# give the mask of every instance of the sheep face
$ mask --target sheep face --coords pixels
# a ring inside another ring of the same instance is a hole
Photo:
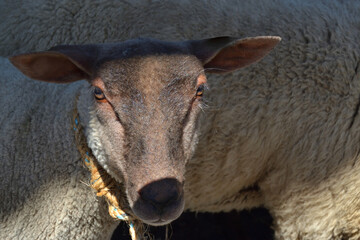
[[[87,110],[80,115],[85,126],[88,144],[97,160],[109,174],[119,181],[123,182],[130,208],[136,216],[146,223],[153,225],[161,225],[166,224],[177,218],[182,213],[184,206],[184,193],[183,188],[186,163],[193,153],[197,140],[196,135],[197,117],[201,111],[203,93],[206,86],[206,78],[204,72],[224,73],[235,70],[259,60],[269,52],[281,39],[274,37],[259,37],[240,40],[227,37],[179,42],[166,42],[148,39],[132,40],[121,43],[90,45],[58,46],[45,52],[20,55],[11,58],[12,63],[24,73],[32,78],[49,82],[66,83],[86,78],[91,86],[91,91],[83,91],[80,99]]]
[[[195,128],[196,119],[201,107],[201,94],[206,80],[202,66],[198,59],[193,56],[178,54],[173,55],[147,56],[113,60],[106,62],[100,66],[91,82],[94,102],[94,111],[91,117],[93,125],[89,131],[95,133],[89,138],[96,139],[92,136],[97,135],[98,141],[90,147],[95,148],[100,147],[97,158],[112,176],[124,183],[128,198],[129,204],[135,214],[145,222],[154,225],[167,223],[180,215],[184,206],[183,187],[185,164],[191,155],[191,146],[195,146],[196,136]]]

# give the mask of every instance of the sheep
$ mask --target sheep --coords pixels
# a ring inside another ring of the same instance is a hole
[[[81,183],[85,181],[79,158],[85,157],[87,162],[96,160],[99,165],[90,165],[91,174],[99,166],[121,186],[105,185],[114,192],[121,191],[128,203],[128,213],[145,223],[156,226],[167,224],[179,217],[184,208],[184,185],[185,165],[193,152],[193,146],[197,143],[196,121],[201,109],[202,97],[206,84],[204,70],[216,73],[230,72],[260,60],[279,42],[279,37],[261,37],[242,39],[220,37],[210,39],[175,42],[167,42],[149,39],[136,39],[120,43],[83,45],[63,45],[52,48],[48,51],[18,55],[10,58],[11,62],[23,73],[31,78],[52,83],[67,83],[87,79],[88,83],[57,87],[50,85],[30,83],[3,60],[1,72],[6,72],[1,82],[6,90],[2,95],[2,163],[4,167],[0,175],[5,183],[1,190],[13,190],[2,201],[1,209],[5,211],[1,216],[2,227],[1,238],[28,237],[35,238],[77,238],[96,239],[103,236],[108,237],[114,229],[114,222],[102,213],[104,206],[100,206]],[[17,100],[18,107],[6,107]],[[89,152],[80,157],[75,148],[82,152]],[[110,202],[110,215],[115,206]],[[116,203],[116,211],[124,205]],[[24,223],[23,216],[28,217],[28,224]],[[77,132],[80,127],[85,128],[83,133]],[[76,140],[82,134],[85,141]],[[102,176],[98,175],[91,180],[96,181]],[[117,202],[124,202],[123,198],[118,197]],[[43,217],[51,213],[54,218]],[[77,137],[70,137],[74,130]],[[13,228],[15,221],[20,227]]]
[[[96,2],[68,1],[55,2],[47,1],[6,3],[0,6],[2,19],[7,19],[0,24],[0,54],[4,56],[31,51],[37,51],[59,44],[106,42],[139,37],[150,37],[167,40],[199,39],[224,35],[237,36],[278,35],[283,39],[273,52],[257,64],[229,74],[216,76],[210,74],[207,80],[210,87],[204,94],[205,107],[199,118],[199,141],[194,148],[194,154],[186,165],[184,193],[186,210],[214,212],[265,206],[274,218],[275,238],[280,239],[356,239],[360,238],[359,161],[359,63],[358,31],[360,3],[356,1],[339,1],[281,0],[229,1],[225,2],[191,1],[109,1]]]

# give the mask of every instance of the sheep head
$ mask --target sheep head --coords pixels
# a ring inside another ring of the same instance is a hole
[[[129,205],[134,214],[144,222],[153,225],[164,225],[179,217],[184,207],[184,193],[183,188],[186,163],[194,151],[197,140],[197,120],[202,103],[202,96],[206,87],[206,79],[205,72],[224,73],[238,69],[260,60],[281,40],[277,37],[261,37],[242,39],[220,37],[210,39],[176,42],[168,42],[150,39],[139,39],[118,43],[83,45],[65,45],[52,48],[48,51],[14,56],[10,60],[18,69],[31,78],[43,81],[58,83],[68,83],[83,79],[89,82],[89,88],[82,90],[79,100],[80,109],[79,111],[86,133],[88,144],[97,160],[110,175],[119,181],[123,182]]]

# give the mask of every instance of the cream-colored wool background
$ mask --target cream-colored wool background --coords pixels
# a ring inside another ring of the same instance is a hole
[[[187,166],[186,187],[186,208],[196,211],[226,211],[263,205],[269,209],[274,218],[276,237],[280,239],[360,239],[360,122],[357,114],[360,94],[360,46],[360,1],[261,0],[241,1],[236,0],[220,1],[117,1],[113,0],[93,1],[43,1],[1,1],[0,6],[0,55],[4,56],[31,51],[44,50],[58,44],[73,44],[107,42],[139,37],[150,37],[167,40],[195,39],[227,35],[241,37],[264,35],[279,35],[283,40],[271,53],[260,62],[237,72],[221,76],[209,75],[210,90],[206,94],[208,107],[204,111],[200,121],[200,138],[194,156]],[[17,108],[10,108],[19,119],[28,116],[31,97],[39,94],[38,83],[22,83],[19,88],[9,81],[20,76],[14,72],[7,62],[2,61],[1,73],[11,72],[2,76],[1,96],[14,95],[1,102],[2,106],[11,106],[16,102]],[[70,111],[71,106],[58,100],[56,104],[48,99],[57,99],[56,95],[44,96],[47,113],[67,118],[63,112]],[[50,214],[51,208],[44,209],[45,204],[33,203],[31,210],[25,204],[15,219],[38,214],[31,211],[38,211],[52,223],[57,220]],[[95,200],[89,202],[96,205],[76,211],[88,221],[103,221]],[[50,171],[55,166],[20,155],[19,160],[45,172]],[[37,197],[49,201],[42,193],[55,194],[53,186],[60,186],[61,180],[55,179],[53,185],[43,184],[38,190]],[[78,197],[95,198],[75,177],[73,190]],[[69,220],[68,231],[70,237],[78,228],[95,236],[98,229],[83,225],[75,226]],[[55,150],[36,141],[24,140],[28,144],[39,144],[36,148],[51,159]],[[14,170],[13,178],[26,172],[24,165],[15,170],[7,166],[0,176],[1,181]],[[35,189],[9,184],[7,186],[22,197]],[[21,124],[15,134],[13,129],[0,133],[2,141],[13,134],[21,138]],[[25,94],[13,94],[16,89],[32,88],[21,104],[17,100]],[[0,117],[2,128],[15,122],[7,121],[10,111]],[[64,211],[72,211],[73,206],[55,198],[51,202],[65,205]],[[62,166],[65,174],[85,171],[80,167],[75,169]],[[52,138],[70,141],[70,137],[60,131]],[[65,147],[73,149],[69,157],[78,155],[70,142]],[[259,187],[260,191],[244,191],[254,185]],[[0,237],[3,225],[8,230],[10,225],[6,222],[0,224]],[[75,95],[76,90],[73,86],[69,94],[69,98]],[[52,232],[50,228],[57,224],[49,224],[44,231]],[[40,221],[33,229],[42,229]],[[56,157],[63,159],[62,153],[56,152]],[[42,124],[47,126],[54,117]],[[20,227],[18,222],[11,231]],[[20,209],[12,209],[15,215]],[[36,198],[27,201],[41,201]],[[39,131],[42,136],[47,133]]]

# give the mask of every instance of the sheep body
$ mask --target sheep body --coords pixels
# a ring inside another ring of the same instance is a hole
[[[192,39],[223,35],[242,36],[269,35],[280,35],[283,40],[276,50],[259,63],[237,72],[219,77],[209,76],[210,89],[206,94],[208,106],[200,121],[200,139],[192,159],[187,165],[186,188],[186,208],[195,211],[226,211],[263,205],[269,209],[274,218],[276,237],[280,239],[339,239],[343,238],[356,239],[360,237],[360,196],[359,156],[360,124],[358,115],[360,87],[358,70],[360,55],[358,43],[360,16],[359,18],[360,2],[322,1],[245,1],[233,1],[213,3],[204,0],[195,2],[187,1],[161,2],[125,1],[57,2],[43,1],[31,2],[21,1],[1,6],[0,14],[7,20],[0,24],[0,54],[5,56],[16,53],[39,50],[58,44],[111,41],[139,37],[152,37],[169,40],[182,39]],[[73,145],[71,156],[77,155]],[[58,132],[63,136],[71,133]]]
[[[2,87],[0,91],[1,96],[0,105],[1,110],[0,147],[0,157],[2,167],[0,171],[1,190],[2,192],[0,208],[0,239],[105,239],[110,237],[117,224],[108,214],[106,201],[97,198],[93,191],[85,184],[89,182],[89,172],[84,167],[80,156],[74,143],[74,134],[72,126],[72,120],[76,104],[75,95],[84,82],[67,85],[58,85],[38,82],[27,79],[15,69],[7,59],[1,58],[0,62],[1,82]]]

